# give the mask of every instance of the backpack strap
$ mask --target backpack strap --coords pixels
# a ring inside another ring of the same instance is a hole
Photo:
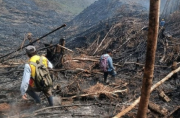
[[[33,66],[37,67],[37,63],[33,62],[30,61],[29,63],[30,68],[31,66],[30,65],[35,65]],[[34,79],[36,78],[32,77],[33,80],[36,80]],[[31,70],[32,72],[32,67]]]
[[[43,64],[43,56],[40,56],[40,64]]]
[[[103,54],[102,56],[104,57],[109,57],[109,55]],[[106,55],[107,56],[105,56],[105,55]]]
[[[31,64],[35,66],[36,68],[37,64],[38,63],[33,62],[29,62],[29,64]]]
[[[106,59],[110,56],[108,56],[102,55],[104,56],[101,58]]]

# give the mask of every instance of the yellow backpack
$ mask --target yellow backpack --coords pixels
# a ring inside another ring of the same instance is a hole
[[[37,60],[35,64],[35,62],[31,62],[30,60],[29,64],[31,64],[35,66],[35,78],[33,78],[35,83],[36,87],[41,90],[45,90],[51,87],[52,87],[53,83],[51,78],[50,75],[48,68],[42,63],[43,59],[43,57],[41,56],[39,61]]]

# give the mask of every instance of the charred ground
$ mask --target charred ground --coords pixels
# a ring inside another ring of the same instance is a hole
[[[1,104],[0,109],[2,117],[48,117],[66,117],[70,118],[73,117],[77,118],[82,117],[94,117],[98,118],[111,117],[122,111],[140,96],[140,92],[143,75],[143,70],[146,52],[146,47],[148,19],[148,14],[146,11],[142,12],[143,8],[138,11],[139,7],[137,6],[127,6],[125,7],[132,10],[130,12],[125,11],[120,14],[113,15],[111,18],[94,21],[95,18],[90,19],[95,25],[91,25],[82,30],[74,29],[79,32],[71,33],[74,30],[64,30],[71,35],[76,37],[73,41],[71,37],[66,46],[73,49],[74,53],[67,51],[64,57],[64,67],[61,69],[52,71],[54,81],[53,92],[56,107],[47,108],[47,103],[44,96],[40,94],[43,102],[41,105],[36,105],[31,98],[27,101],[22,101],[20,95],[19,89],[20,87],[23,68],[26,58],[24,55],[11,59],[7,57],[2,60],[0,86],[1,91],[0,100]],[[153,84],[158,82],[174,69],[176,69],[176,63],[172,67],[173,62],[179,62],[179,46],[178,42],[179,38],[178,21],[172,19],[175,15],[178,19],[179,13],[175,13],[169,18],[165,27],[165,31],[161,30],[159,32],[158,45],[157,49]],[[180,93],[179,88],[180,84],[179,79],[172,78],[161,85],[152,92],[150,100],[152,103],[161,106],[161,111],[159,112],[150,107],[148,111],[148,118],[162,118],[166,117],[171,118],[179,118],[179,105],[180,101],[179,96]],[[116,83],[107,85],[103,84],[103,73],[99,71],[98,65],[99,57],[108,48],[113,49],[113,60],[118,74],[116,79]],[[137,107],[135,107],[132,111],[125,115],[124,118],[131,118],[136,117]],[[159,95],[164,92],[171,100],[167,102]],[[19,52],[12,54],[12,56],[20,54]],[[81,29],[84,25],[77,25]],[[45,53],[45,51],[40,51],[39,54]],[[122,4],[119,2],[115,5]],[[85,18],[84,21],[88,21]]]

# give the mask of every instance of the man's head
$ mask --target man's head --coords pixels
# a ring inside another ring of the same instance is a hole
[[[64,37],[60,39],[59,42],[60,45],[63,45],[65,41],[65,38]]]
[[[161,20],[164,21],[164,19]]]
[[[110,55],[112,55],[112,51],[113,50],[109,49],[105,52],[108,53]]]
[[[36,55],[36,48],[34,46],[30,45],[25,48],[26,50],[26,54],[27,54],[29,58],[35,55]]]

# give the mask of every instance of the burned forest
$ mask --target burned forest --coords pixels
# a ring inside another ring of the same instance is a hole
[[[180,17],[180,1],[178,0],[90,0],[87,3],[82,0],[54,0],[50,1],[46,0],[0,0],[1,15],[0,16],[0,72],[0,118],[140,118],[141,113],[144,109],[147,118],[180,118],[180,82],[179,78],[180,64],[180,27],[179,23]],[[52,88],[53,106],[49,106],[45,94],[41,91],[36,92],[42,103],[36,103],[31,96],[27,94],[27,100],[23,99],[20,90],[26,66],[24,65],[28,63],[32,72],[32,68],[27,53],[27,47],[30,45],[35,47],[37,54],[48,59],[47,63],[52,62],[53,68],[47,68],[53,83]],[[107,83],[104,79],[107,72],[102,71],[101,66],[101,60],[103,55],[107,53],[110,55],[108,51],[110,51],[116,76],[114,78],[108,72]],[[143,101],[141,98],[147,97],[147,109],[141,108]],[[152,80],[152,84],[145,83],[146,74],[152,72],[148,82]],[[150,38],[157,38],[154,45],[150,45]],[[155,1],[159,3],[154,10],[160,11],[158,12],[152,11],[151,7],[155,7]],[[153,57],[149,52],[152,48],[155,48]],[[145,91],[149,86],[149,99]],[[154,63],[150,65],[151,61],[154,57]],[[152,18],[153,14],[158,15]],[[152,66],[150,70],[146,69]],[[152,31],[153,25],[155,30]]]

